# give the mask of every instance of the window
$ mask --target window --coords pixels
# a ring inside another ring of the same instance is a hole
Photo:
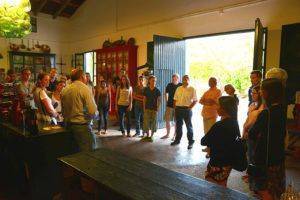
[[[94,84],[96,84],[96,74],[97,76],[96,71],[96,52],[93,51],[91,52],[84,53],[84,66],[85,72],[90,73],[90,75]]]

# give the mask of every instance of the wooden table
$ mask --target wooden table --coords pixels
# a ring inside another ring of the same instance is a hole
[[[95,199],[112,199],[157,200],[168,200],[207,199],[234,200],[255,199],[242,193],[216,185],[200,179],[184,174],[169,170],[149,162],[131,158],[108,149],[102,148],[93,152],[83,152],[60,158],[59,159],[64,167],[72,168],[78,175],[87,178],[96,183]]]
[[[69,155],[78,152],[76,144],[71,134],[63,128],[55,130],[44,131],[43,128],[39,130],[38,134],[33,135],[29,132],[5,122],[0,122],[0,161],[1,177],[6,179],[5,183],[10,184],[11,189],[15,187],[18,189],[23,187],[23,189],[30,193],[31,199],[52,199],[53,194],[60,192],[62,180],[61,181],[60,169],[57,160],[58,157]]]

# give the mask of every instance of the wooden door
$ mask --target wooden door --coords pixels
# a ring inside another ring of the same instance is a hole
[[[161,91],[162,95],[162,104],[158,113],[158,127],[161,128],[165,126],[164,119],[164,115],[166,107],[166,101],[164,97],[165,88],[170,81],[171,83],[172,74],[177,73],[181,76],[185,75],[186,70],[185,61],[186,50],[185,45],[185,41],[181,39],[163,36],[154,35],[153,42],[154,40],[154,74],[157,78],[157,88]]]
[[[295,23],[297,24],[283,25],[282,27],[281,46],[280,67],[286,70],[288,74],[287,85],[286,90],[287,102],[288,104],[296,102],[295,101],[295,95],[296,91],[300,91],[300,23]]]
[[[253,66],[253,70],[259,70],[263,73],[263,77],[265,75],[266,69],[265,71],[266,63],[266,49],[267,29],[264,28],[259,18],[257,18],[255,22],[255,32],[254,51]]]

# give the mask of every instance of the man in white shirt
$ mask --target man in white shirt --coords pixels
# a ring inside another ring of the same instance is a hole
[[[62,108],[62,113],[68,130],[71,131],[74,137],[78,144],[81,151],[85,151],[92,150],[96,148],[96,141],[95,137],[92,132],[91,122],[93,118],[95,118],[98,113],[97,107],[92,94],[90,90],[86,84],[86,77],[83,71],[84,70],[76,69],[72,71],[71,77],[72,83],[65,88],[63,90],[61,94]]]
[[[175,93],[174,98],[175,117],[176,119],[176,136],[175,141],[171,143],[172,147],[174,145],[178,145],[180,142],[182,135],[182,131],[183,121],[185,122],[187,130],[187,134],[189,142],[188,146],[188,150],[192,148],[194,143],[193,136],[192,115],[192,109],[195,105],[197,102],[196,90],[191,86],[189,84],[189,76],[184,74],[183,79],[182,86],[178,87]]]

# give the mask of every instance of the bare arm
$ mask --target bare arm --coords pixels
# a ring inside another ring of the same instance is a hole
[[[132,107],[133,97],[133,93],[131,88],[129,95],[129,104],[128,111],[131,111]]]
[[[118,110],[118,104],[119,94],[119,90],[120,90],[118,86],[117,88],[116,97],[115,102],[116,100],[115,104],[116,108],[114,109]]]
[[[157,102],[157,110],[159,110],[161,103],[161,97],[162,96],[158,97]]]
[[[50,104],[52,103],[47,100],[49,99],[45,99],[41,100],[41,101],[45,108],[47,113],[52,116],[55,117],[57,117],[58,114],[55,110],[52,104]]]

